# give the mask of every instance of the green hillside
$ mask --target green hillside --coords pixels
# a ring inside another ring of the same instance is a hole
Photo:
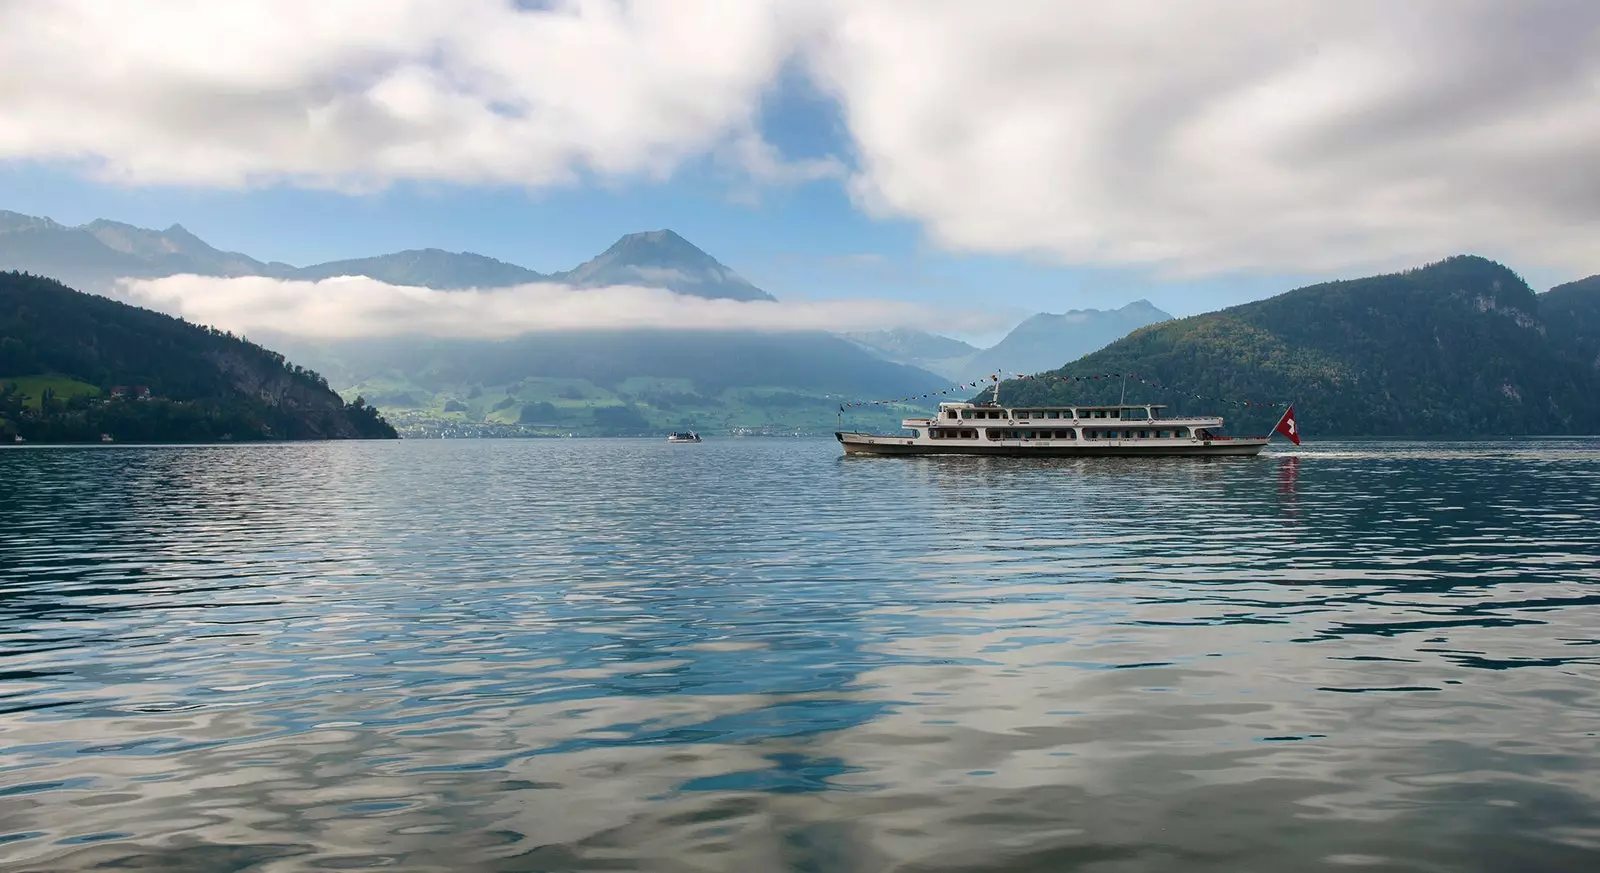
[[[653,435],[687,427],[704,432],[827,433],[837,427],[839,404],[852,399],[918,394],[944,387],[948,381],[925,371],[881,359],[847,340],[817,332],[769,333],[633,330],[538,334],[503,341],[412,338],[313,343],[279,336],[271,341],[322,372],[348,396],[362,394],[408,435]],[[900,412],[878,409],[854,417],[855,426],[898,427]]]
[[[347,403],[331,390],[320,375],[287,362],[282,355],[220,331],[71,289],[54,280],[13,272],[0,273],[0,438],[22,437],[30,441],[92,441],[107,435],[118,441],[184,441],[230,439],[393,438],[396,432],[365,402]]]
[[[1600,371],[1600,275],[1558,286],[1539,296],[1540,314],[1547,326],[1552,341],[1575,361],[1594,370]]]
[[[1267,432],[1277,411],[1193,399],[1193,394],[1236,401],[1295,402],[1303,432],[1331,436],[1465,437],[1487,435],[1600,433],[1600,373],[1581,360],[1580,331],[1557,326],[1540,310],[1568,304],[1566,294],[1542,302],[1514,272],[1499,264],[1475,256],[1459,256],[1408,272],[1316,285],[1217,312],[1146,327],[1049,375],[1070,377],[1109,373],[1135,373],[1166,391],[1129,381],[1128,401],[1169,403],[1176,411],[1212,411],[1227,415],[1232,432]],[[1006,402],[1117,401],[1121,381],[1070,382],[1038,379],[1005,382],[1001,392]],[[1570,303],[1591,299],[1577,293]]]

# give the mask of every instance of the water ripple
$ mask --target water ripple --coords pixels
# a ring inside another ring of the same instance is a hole
[[[599,440],[0,449],[0,870],[299,870],[303,869],[793,871],[1276,870],[1592,870],[1600,867],[1600,441],[1328,444],[1249,460],[842,459],[829,441],[725,440],[690,446]]]

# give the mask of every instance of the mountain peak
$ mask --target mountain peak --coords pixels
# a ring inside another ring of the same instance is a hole
[[[971,372],[978,373],[1000,371],[1012,373],[1032,373],[1052,369],[1096,350],[1146,325],[1171,320],[1170,316],[1143,299],[1111,310],[1076,309],[1061,313],[1037,313],[1022,322],[997,344],[976,356],[971,363]]]
[[[40,228],[45,229],[58,229],[62,226],[47,217],[38,217],[0,209],[0,232],[15,230]]]
[[[623,235],[613,247],[634,243],[646,243],[654,245],[670,245],[679,244],[698,249],[676,232],[668,228],[656,230],[631,233]]]
[[[601,287],[615,285],[632,285],[663,288],[681,294],[712,299],[729,299],[742,301],[773,300],[771,295],[755,286],[674,231],[666,229],[625,234],[603,253],[562,276],[565,281],[579,287]]]
[[[545,281],[547,277],[528,269],[483,255],[469,252],[454,252],[432,247],[406,250],[378,256],[327,262],[288,271],[295,278],[312,281],[341,276],[364,276],[394,285],[427,287],[439,290],[504,287]]]

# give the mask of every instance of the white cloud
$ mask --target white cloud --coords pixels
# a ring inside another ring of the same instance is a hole
[[[361,189],[403,179],[543,187],[594,178],[667,177],[686,161],[709,154],[759,185],[841,176],[837,160],[787,162],[759,133],[761,100],[787,66],[805,69],[840,103],[855,165],[848,184],[860,205],[878,216],[911,218],[948,249],[1034,256],[1080,264],[1153,266],[1175,274],[1257,269],[1306,271],[1404,265],[1469,250],[1529,268],[1600,271],[1600,160],[1600,5],[1582,0],[1351,0],[1166,2],[1162,0],[1013,0],[995,5],[956,0],[586,0],[528,12],[505,0],[152,0],[0,3],[0,159],[82,159],[96,174],[130,183],[251,184],[278,181]]]
[[[934,331],[956,323],[964,329],[994,329],[1006,326],[1006,314],[945,309],[906,302],[865,300],[793,302],[710,300],[652,288],[623,286],[580,290],[558,284],[534,284],[503,288],[445,291],[389,284],[365,277],[341,277],[312,282],[253,277],[178,276],[119,280],[119,296],[132,303],[242,334],[273,332],[321,339],[418,335],[472,338],[504,338],[538,332],[633,329],[793,331],[842,331],[905,327]]]
[[[1600,218],[1600,4],[1557,0],[1509,3],[1486,0],[1328,0],[1322,2],[1111,0],[1070,4],[1037,0],[982,5],[948,0],[845,3],[812,57],[819,76],[843,104],[861,161],[851,186],[861,204],[878,215],[915,218],[946,247],[991,253],[1034,253],[1073,263],[1154,265],[1177,273],[1407,264],[1461,251],[1600,270],[1594,240]]]
[[[305,185],[368,188],[399,178],[539,186],[569,182],[584,174],[665,176],[686,158],[716,150],[764,180],[803,179],[831,172],[826,161],[787,165],[751,131],[762,92],[788,54],[788,37],[801,27],[786,7],[735,0],[678,0],[622,4],[605,0],[562,1],[549,10],[520,10],[508,0],[161,0],[126,4],[104,0],[61,0],[49,3],[0,3],[0,158],[82,158],[102,177],[130,183],[174,183],[229,186],[286,180]]]

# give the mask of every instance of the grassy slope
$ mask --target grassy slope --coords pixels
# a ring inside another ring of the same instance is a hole
[[[96,396],[101,393],[98,387],[65,375],[36,375],[0,378],[0,384],[14,385],[24,396],[24,407],[33,410],[38,410],[44,390],[53,391],[56,397],[62,400],[67,400],[81,396]]]

